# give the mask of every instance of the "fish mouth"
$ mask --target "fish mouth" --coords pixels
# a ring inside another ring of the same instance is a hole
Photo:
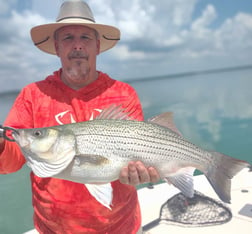
[[[19,133],[18,129],[17,129],[10,127],[2,127],[3,131],[3,138],[8,141],[15,142],[19,135]]]
[[[18,141],[19,137],[20,139],[20,135],[19,131],[15,129],[14,131],[13,129],[11,134],[15,141]]]
[[[25,147],[25,146],[29,145],[29,141],[24,138],[23,135],[24,137],[24,132],[20,130],[14,129],[12,129],[12,134],[11,132],[13,139],[13,141],[17,142],[20,146],[21,147]]]

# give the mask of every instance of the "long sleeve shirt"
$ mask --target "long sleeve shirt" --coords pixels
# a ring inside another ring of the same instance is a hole
[[[31,171],[32,201],[34,209],[34,224],[36,229],[41,233],[67,233],[136,233],[141,224],[141,220],[140,209],[137,196],[137,192],[133,186],[122,184],[118,181],[111,182],[113,190],[113,206],[111,210],[100,204],[89,192],[84,184],[53,178],[39,178]],[[129,85],[125,83],[111,79],[108,75],[100,72],[97,80],[85,87],[78,90],[73,90],[62,82],[60,78],[61,70],[55,72],[44,80],[30,84],[23,89],[15,101],[13,106],[6,120],[4,125],[16,128],[37,128],[90,120],[94,119],[102,109],[106,108],[112,104],[118,104],[130,111],[131,117],[137,120],[143,120],[143,115],[141,105],[135,90]],[[26,163],[25,159],[16,143],[5,141],[4,151],[0,154],[0,173],[4,174],[14,172],[20,169]]]

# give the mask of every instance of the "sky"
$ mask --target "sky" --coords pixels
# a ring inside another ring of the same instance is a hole
[[[252,4],[250,0],[147,0],[86,0],[93,12],[97,23],[109,24],[121,29],[121,39],[116,47],[99,55],[97,59],[97,69],[109,74],[113,78],[121,80],[132,80],[144,77],[150,77],[194,71],[248,65],[252,64]],[[62,0],[0,0],[0,82],[0,92],[20,88],[29,83],[43,79],[54,71],[60,69],[60,63],[58,57],[44,53],[34,46],[30,37],[30,29],[35,26],[46,23],[55,22]]]

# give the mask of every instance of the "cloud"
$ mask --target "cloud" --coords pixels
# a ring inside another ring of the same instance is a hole
[[[0,10],[0,16],[3,15],[7,14],[13,6],[14,5],[16,4],[16,0],[10,0],[8,1],[4,0],[0,0],[0,7],[1,5]]]
[[[192,31],[198,32],[205,31],[210,24],[216,19],[217,15],[216,11],[213,5],[207,5],[202,14],[201,17],[200,17],[193,22],[192,21],[191,27]]]
[[[0,44],[1,48],[0,53],[0,57],[3,58],[0,62],[0,77],[1,75],[0,83],[2,91],[21,88],[22,86],[35,80],[45,78],[40,74],[43,74],[43,69],[48,66],[48,59],[44,58],[43,59],[44,55],[36,49],[31,40],[30,35],[30,31],[31,27],[35,24],[41,24],[47,22],[44,18],[37,14],[35,14],[29,11],[26,11],[19,13],[16,11],[11,11],[9,18],[4,19],[4,18],[1,19],[2,29],[0,32]]]
[[[143,1],[138,0],[120,1],[105,1],[100,0],[96,1],[89,1],[90,5],[93,10],[97,22],[103,22],[114,25],[120,28],[122,33],[122,42],[133,41],[139,39],[151,40],[153,43],[163,41],[162,37],[171,36],[175,32],[179,31],[181,27],[188,24],[191,20],[191,16],[195,6],[196,0],[190,0],[186,1],[176,0],[170,1],[162,0],[155,2],[149,0]]]
[[[118,6],[123,4],[118,0],[111,9],[108,5],[102,5],[103,10],[110,9],[113,13],[110,18],[108,10],[104,17],[111,23],[121,28],[122,34],[122,38],[118,46],[114,50],[119,50],[113,53],[113,63],[117,60],[125,63],[117,66],[119,72],[111,71],[118,76],[123,76],[127,78],[151,75],[159,75],[184,71],[202,69],[206,69],[247,64],[252,56],[250,52],[252,48],[252,34],[251,25],[252,14],[247,14],[240,12],[230,18],[225,19],[223,22],[219,22],[217,28],[215,23],[220,19],[219,14],[222,14],[221,9],[216,9],[214,5],[210,4],[205,6],[197,18],[193,18],[194,12],[198,1],[162,1],[155,2],[151,1],[140,2],[132,0],[125,4],[120,10]],[[108,68],[111,60],[105,56],[107,60],[102,60],[104,67]],[[125,64],[132,65],[135,60],[135,69],[130,69],[131,73]],[[97,11],[98,19],[101,12]]]
[[[252,57],[251,53],[252,47],[252,14],[242,12],[238,12],[234,15],[217,24],[214,23],[219,20],[222,10],[216,8],[213,4],[205,5],[200,12],[195,13],[199,0],[161,0],[157,1],[145,0],[131,0],[127,1],[121,0],[116,1],[110,0],[106,1],[100,0],[92,1],[88,1],[92,9],[97,22],[116,26],[121,29],[122,39],[115,48],[99,56],[98,61],[98,68],[116,78],[125,79],[137,77],[152,76],[201,69],[208,69],[225,66],[231,66],[250,63]],[[56,1],[44,0],[46,1],[25,0],[21,10],[21,6],[17,0],[4,1],[0,0],[1,5],[0,16],[1,27],[0,36],[0,55],[2,59],[0,65],[1,85],[1,90],[13,87],[7,87],[6,80],[14,80],[18,88],[27,83],[44,78],[48,74],[60,66],[57,57],[45,54],[39,50],[32,44],[29,31],[32,26],[50,22],[56,18],[61,0]]]
[[[227,19],[216,32],[215,34],[216,40],[219,44],[218,48],[223,50],[227,50],[233,53],[238,50],[242,50],[244,53],[248,49],[252,49],[252,14],[239,13],[233,18]],[[235,54],[238,55],[239,57],[239,54]]]

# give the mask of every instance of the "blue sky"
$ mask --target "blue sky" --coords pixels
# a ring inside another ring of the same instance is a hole
[[[213,25],[214,26],[219,26],[225,19],[230,18],[231,18],[238,13],[236,12],[242,12],[250,14],[252,13],[252,2],[248,0],[240,0],[242,1],[236,0],[231,0],[233,1],[227,0],[201,0],[196,4],[195,15],[195,16],[199,16],[202,9],[204,9],[207,4],[212,4],[216,9],[218,13],[218,17]]]
[[[110,74],[114,79],[125,80],[149,76],[156,76],[198,70],[247,65],[252,63],[252,5],[251,0],[212,0],[131,0],[86,0],[92,9],[97,22],[116,26],[121,29],[121,40],[115,48],[98,56],[98,69]],[[64,0],[8,0],[10,1],[0,0],[0,22],[2,26],[0,32],[0,92],[12,89],[18,89],[31,82],[43,79],[61,66],[56,56],[49,55],[37,49],[31,42],[29,31],[34,26],[54,21],[58,13],[58,8]]]

